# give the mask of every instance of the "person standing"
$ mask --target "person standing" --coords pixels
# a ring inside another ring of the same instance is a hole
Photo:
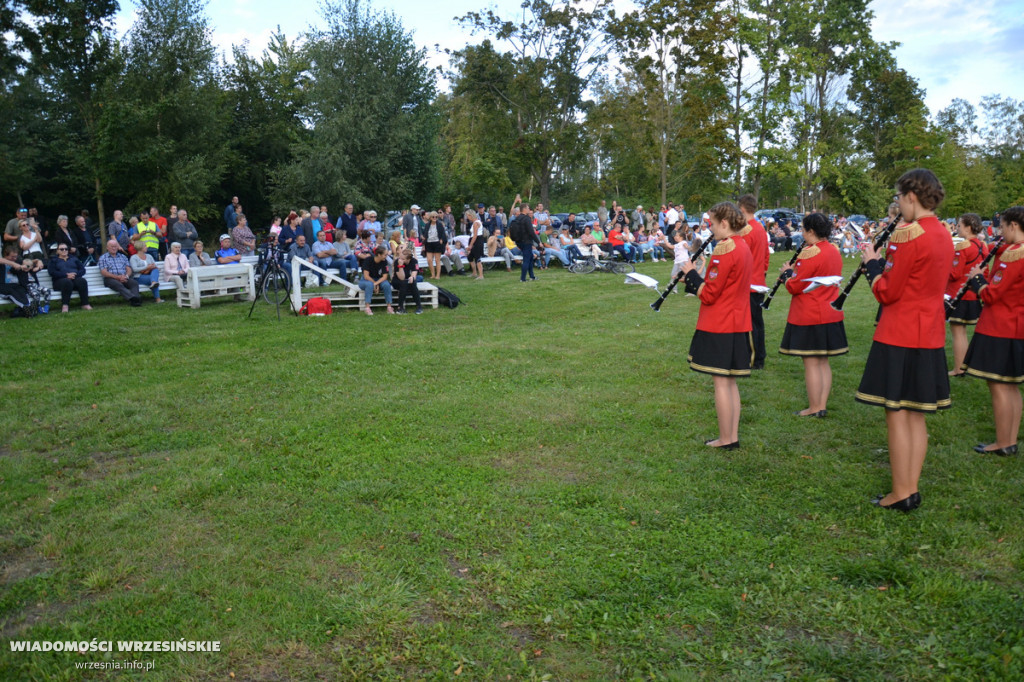
[[[475,280],[484,280],[482,261],[485,243],[484,229],[482,224],[476,213],[466,210],[465,215],[466,222],[470,222],[472,226],[470,229],[470,239],[468,247],[468,259],[471,265],[471,271]]]
[[[171,229],[173,239],[179,243],[181,247],[181,251],[188,259],[194,252],[194,242],[199,239],[197,230],[194,225],[188,219],[188,215],[186,210],[182,209],[177,212],[176,219]]]
[[[429,278],[438,280],[441,276],[441,257],[445,252],[447,240],[443,226],[439,221],[437,213],[432,211],[426,215],[426,223],[420,226],[420,238],[427,261],[429,270]]]
[[[987,380],[992,401],[996,440],[992,443],[975,445],[974,450],[979,453],[1003,456],[1017,455],[1023,401],[1019,387],[1024,383],[1024,206],[1015,206],[1002,213],[1001,232],[1006,245],[995,257],[986,277],[978,264],[969,272],[971,289],[979,295],[984,305],[963,366],[968,375]]]
[[[522,254],[521,281],[526,283],[528,274],[531,281],[536,280],[533,270],[533,245],[540,243],[532,222],[532,213],[529,204],[523,203],[518,216],[513,219],[509,229],[509,235]]]
[[[809,290],[811,277],[842,276],[842,257],[837,247],[828,240],[833,226],[822,213],[811,213],[803,218],[803,232],[806,243],[792,268],[787,264],[782,268],[786,289],[792,296],[788,317],[779,350],[780,354],[797,356],[803,359],[809,407],[796,412],[796,416],[825,417],[827,413],[827,402],[832,388],[832,374],[828,357],[847,353],[849,349],[843,321],[844,314],[830,305],[839,295],[839,288],[831,286],[817,286]]]
[[[337,222],[336,230],[343,233],[343,237],[349,247],[354,245],[358,237],[358,223],[353,212],[353,206],[350,202],[344,206],[344,210]],[[336,235],[336,240],[341,240],[342,234]]]
[[[739,206],[747,225],[740,235],[747,244],[753,259],[753,273],[751,282],[750,303],[752,322],[752,336],[754,347],[754,357],[752,369],[756,370],[763,369],[766,355],[765,335],[762,304],[766,290],[766,275],[769,264],[769,238],[763,226],[753,215],[757,208],[756,198],[750,193],[740,197]]]
[[[926,455],[928,438],[925,415],[951,406],[945,354],[944,295],[953,248],[950,234],[935,216],[935,210],[944,198],[944,187],[931,170],[915,168],[898,178],[896,199],[903,217],[908,223],[894,229],[883,254],[876,253],[873,243],[866,244],[862,259],[874,296],[881,305],[881,311],[862,379],[855,396],[856,401],[885,408],[892,486],[890,493],[877,496],[872,502],[876,506],[908,512],[920,506],[919,478]]]
[[[420,221],[418,217],[421,208],[417,205],[413,203],[409,212],[402,217],[402,227],[406,240],[410,240],[419,234],[420,229]]]
[[[951,298],[956,296],[967,279],[968,272],[982,261],[988,253],[988,249],[980,237],[982,228],[980,215],[968,213],[961,216],[958,222],[958,233],[963,239],[955,248],[951,269],[945,294]],[[954,310],[947,308],[946,312],[953,343],[953,369],[949,371],[949,376],[961,376],[965,373],[961,368],[968,347],[967,326],[977,324],[981,311],[981,303],[973,289],[968,288]]]
[[[598,219],[598,224],[602,231],[605,229],[609,219],[609,213],[606,205],[606,201],[602,200],[597,211]]]
[[[689,260],[682,264],[686,291],[696,295],[701,302],[696,329],[689,350],[688,360],[692,371],[713,375],[715,402],[719,433],[717,438],[705,441],[706,446],[731,450],[738,449],[740,445],[738,432],[741,404],[736,378],[742,376],[749,376],[752,350],[750,335],[751,326],[749,289],[753,266],[750,251],[739,234],[746,224],[739,209],[729,202],[721,202],[710,209],[711,229],[718,241],[707,268],[706,277],[702,278]]]
[[[239,197],[234,196],[224,210],[223,216],[224,216],[226,232],[230,232],[237,225],[236,214],[236,208],[239,204]]]

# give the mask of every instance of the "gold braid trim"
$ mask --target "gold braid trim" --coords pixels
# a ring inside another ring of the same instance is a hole
[[[965,239],[959,243],[955,245],[955,251],[960,251],[965,249],[972,245],[972,241]]]
[[[735,242],[731,239],[726,238],[717,244],[711,255],[722,255],[732,252],[736,247]]]
[[[1002,254],[998,256],[999,261],[1003,263],[1012,263],[1024,259],[1024,245],[1018,244],[1006,249]]]
[[[925,230],[916,222],[896,228],[890,237],[888,241],[893,244],[900,244],[907,243],[925,234]]]
[[[748,223],[742,230],[737,233],[738,236],[743,237],[750,233],[754,227]]]
[[[815,245],[814,246],[806,247],[802,250],[798,256],[798,260],[800,260],[812,258],[820,254],[821,250],[819,246]]]

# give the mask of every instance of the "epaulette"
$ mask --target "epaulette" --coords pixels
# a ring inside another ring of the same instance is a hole
[[[967,248],[972,245],[971,241],[966,239],[955,245],[955,251],[963,250]]]
[[[742,230],[737,233],[739,237],[744,237],[752,231],[753,227],[748,223]]]
[[[894,230],[888,241],[894,244],[900,244],[907,243],[925,234],[925,230],[915,221],[906,225],[898,227]]]
[[[817,256],[821,251],[820,247],[816,245],[812,246],[803,248],[798,256],[798,260],[808,259]]]
[[[999,257],[1000,262],[1005,263],[1009,263],[1018,261],[1024,259],[1024,245],[1018,244],[1007,248]]]
[[[728,254],[736,248],[735,242],[730,239],[725,239],[718,243],[712,253],[712,256]]]

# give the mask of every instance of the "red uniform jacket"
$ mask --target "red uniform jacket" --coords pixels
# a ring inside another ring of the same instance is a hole
[[[751,285],[766,286],[766,273],[768,269],[770,256],[768,235],[760,222],[756,220],[750,220],[747,227],[739,233],[747,245],[752,257],[753,269]]]
[[[704,282],[698,289],[698,296],[701,303],[696,329],[708,332],[721,333],[751,332],[752,327],[750,308],[750,293],[752,257],[743,239],[738,236],[730,236],[717,244],[708,263]]]
[[[882,312],[873,339],[878,342],[901,347],[929,349],[945,348],[945,316],[944,293],[948,278],[948,269],[954,252],[950,232],[934,217],[925,217],[895,229],[885,249],[885,262],[882,274],[872,280],[872,290],[876,298],[882,305]]]
[[[1024,244],[1015,244],[1004,250],[994,258],[989,272],[988,283],[981,288],[980,297],[983,303],[982,312],[975,331],[994,337],[1024,339]]]
[[[952,263],[952,267],[945,293],[951,297],[955,297],[967,279],[968,272],[985,258],[988,252],[986,245],[976,236],[970,240],[965,240],[956,245]],[[969,288],[965,293],[963,300],[977,300],[977,295]]]
[[[788,315],[787,322],[794,325],[805,326],[838,322],[844,319],[843,312],[836,310],[829,304],[839,296],[839,287],[818,287],[809,292],[803,292],[810,283],[807,280],[813,277],[842,275],[842,258],[838,248],[825,239],[811,246],[805,246],[799,255],[794,267],[795,275],[785,282],[786,288],[793,296]]]

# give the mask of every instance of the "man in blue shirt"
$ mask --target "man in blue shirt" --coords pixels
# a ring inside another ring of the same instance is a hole
[[[231,236],[223,233],[220,237],[221,248],[215,252],[216,260],[217,264],[238,264],[242,257],[237,250],[231,247]]]
[[[226,226],[226,231],[230,232],[233,228],[237,226],[237,213],[236,208],[239,204],[239,198],[234,195],[230,204],[224,209],[224,218]]]

